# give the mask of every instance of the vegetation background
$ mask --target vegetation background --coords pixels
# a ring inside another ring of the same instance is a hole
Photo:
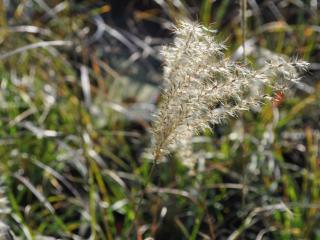
[[[196,169],[190,169],[173,153],[167,162],[158,164],[152,178],[148,178],[153,158],[145,153],[150,141],[149,128],[159,99],[162,77],[161,59],[158,49],[172,41],[171,27],[180,17],[187,17],[217,29],[217,38],[224,41],[228,47],[227,55],[240,62],[243,31],[241,24],[241,9],[238,1],[222,0],[65,0],[0,0],[0,7],[0,216],[1,228],[8,228],[17,239],[146,239],[150,237],[156,239],[320,239],[320,109],[320,3],[316,0],[248,0],[246,16],[246,53],[268,49],[276,53],[300,58],[311,63],[310,70],[288,96],[278,92],[274,101],[264,105],[259,112],[247,112],[221,126],[212,126],[213,130],[201,134],[193,139],[198,158]],[[247,63],[257,67],[261,59],[248,57]]]

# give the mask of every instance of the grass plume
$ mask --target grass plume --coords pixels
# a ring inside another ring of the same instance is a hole
[[[265,94],[265,87],[271,87],[274,92],[286,89],[290,82],[296,82],[299,78],[297,69],[303,69],[307,68],[307,63],[298,61],[289,62],[283,57],[270,54],[269,60],[262,69],[255,70],[231,61],[224,54],[225,46],[214,39],[213,31],[199,24],[183,21],[174,28],[175,38],[173,44],[162,49],[162,55],[164,59],[164,77],[165,85],[160,106],[153,125],[153,154],[156,161],[160,160],[175,147],[183,145],[184,140],[204,129],[209,128],[210,124],[218,124],[230,117],[234,117],[241,111],[255,107],[272,98],[271,94]]]

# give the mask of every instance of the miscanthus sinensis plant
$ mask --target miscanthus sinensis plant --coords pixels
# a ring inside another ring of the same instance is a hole
[[[164,61],[164,86],[160,106],[155,118],[152,130],[153,139],[152,150],[155,161],[161,161],[166,154],[178,147],[185,147],[192,136],[208,128],[210,124],[218,124],[230,117],[234,117],[241,111],[258,107],[264,102],[272,98],[272,93],[283,90],[299,79],[298,71],[306,69],[308,64],[297,60],[289,61],[284,57],[273,54],[267,57],[268,60],[261,69],[256,70],[232,61],[225,56],[224,52],[226,48],[223,43],[217,42],[214,36],[214,32],[204,26],[186,21],[182,21],[174,29],[175,36],[173,44],[162,48],[162,54]],[[266,94],[266,88],[271,89],[270,94]]]

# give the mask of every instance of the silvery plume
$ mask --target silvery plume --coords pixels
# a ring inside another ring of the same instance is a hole
[[[216,41],[213,31],[199,24],[181,20],[174,29],[175,38],[172,45],[163,47],[162,54],[164,61],[164,88],[162,92],[161,102],[152,127],[152,150],[155,161],[160,161],[171,151],[184,146],[187,139],[205,129],[209,128],[210,124],[218,124],[230,117],[235,117],[241,111],[260,106],[263,102],[272,98],[272,93],[266,94],[265,87],[271,88],[272,92],[283,91],[292,83],[299,80],[299,71],[307,68],[307,63],[296,60],[289,62],[284,56],[272,55],[260,70],[256,70],[232,61],[225,56],[224,52],[226,48],[223,43]]]

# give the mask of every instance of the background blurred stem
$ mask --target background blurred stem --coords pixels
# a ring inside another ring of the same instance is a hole
[[[241,21],[242,39],[243,57],[243,62],[246,63],[246,52],[245,48],[246,34],[246,25],[247,27],[246,18],[247,0],[240,0],[241,10]]]

